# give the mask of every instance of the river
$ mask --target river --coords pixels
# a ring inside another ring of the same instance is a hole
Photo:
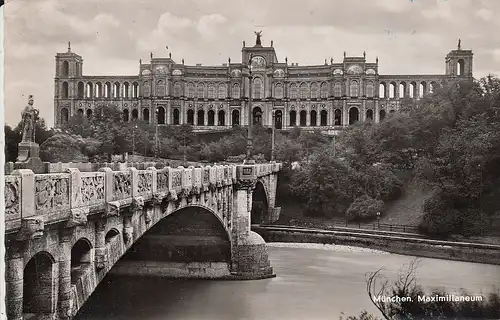
[[[165,319],[186,320],[293,320],[338,319],[342,312],[348,315],[357,315],[364,309],[379,317],[378,312],[372,305],[366,293],[365,284],[365,274],[385,266],[384,273],[391,280],[395,278],[400,267],[411,262],[415,257],[387,253],[373,250],[341,246],[306,244],[290,244],[270,243],[269,248],[270,259],[276,274],[276,278],[254,281],[222,281],[174,280],[155,278],[106,277],[80,311],[76,319],[95,320]],[[424,258],[419,258],[418,283],[427,289],[436,288],[458,293],[463,288],[471,294],[487,293],[500,288],[500,266]]]

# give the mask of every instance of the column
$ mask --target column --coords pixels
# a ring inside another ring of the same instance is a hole
[[[309,108],[305,109],[307,110],[306,117],[306,126],[310,127],[309,126],[311,125],[310,120],[310,112],[311,114],[310,105]]]
[[[374,114],[375,112],[374,117],[375,123],[379,123],[380,121],[380,115],[379,100],[375,100],[374,103],[375,101],[375,106],[374,110],[375,108]]]
[[[218,115],[219,109],[216,107],[214,110],[214,126],[218,126],[219,124],[218,119]]]
[[[6,285],[6,297],[7,319],[18,320],[23,320],[23,284],[24,271],[23,250],[24,246],[22,242],[6,241],[6,265],[5,263],[6,271],[5,277]]]
[[[342,115],[343,119],[342,120],[342,125],[345,126],[343,127],[348,126],[348,112],[347,108],[348,108],[347,104],[345,100],[343,100]]]
[[[59,248],[60,246],[59,265],[59,286],[58,309],[60,319],[70,319],[73,312],[72,308],[71,291],[71,239],[73,231],[73,228],[64,228],[60,230]]]
[[[105,241],[105,236],[106,218],[102,217],[95,222],[96,237],[95,240],[95,261],[97,270],[106,268],[107,257],[107,253]]]

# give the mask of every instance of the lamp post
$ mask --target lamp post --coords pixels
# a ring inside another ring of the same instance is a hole
[[[158,152],[158,123],[159,117],[158,119],[159,112],[159,108],[156,108],[155,112],[156,116],[155,134],[155,146],[154,157],[157,158]]]
[[[275,153],[275,119],[276,115],[275,114],[275,110],[273,110],[272,113],[272,124],[271,149],[271,161],[274,161]]]
[[[248,164],[252,164],[256,162],[252,159],[252,124],[253,126],[252,119],[252,84],[252,71],[251,67],[252,59],[252,55],[251,53],[249,59],[248,63],[249,73],[248,79],[249,77],[249,89],[248,112],[248,125],[247,146],[245,163]]]
[[[132,139],[133,149],[132,155],[136,154],[135,153],[135,131],[138,127],[136,124],[133,129]]]
[[[380,220],[381,212],[377,212],[377,216],[378,226],[378,230],[380,227]]]

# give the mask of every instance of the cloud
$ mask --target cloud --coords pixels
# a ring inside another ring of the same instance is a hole
[[[490,21],[491,20],[493,16],[493,12],[490,10],[483,8],[479,9],[481,10],[476,11],[475,15],[486,21]]]
[[[220,27],[226,23],[227,19],[223,15],[219,14],[211,14],[209,15],[205,15],[201,17],[197,23],[196,29],[204,38],[211,39],[220,31]]]

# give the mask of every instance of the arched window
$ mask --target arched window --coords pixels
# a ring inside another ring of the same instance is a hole
[[[63,61],[62,66],[62,74],[64,77],[68,77],[69,75],[69,62],[67,61]]]
[[[107,98],[111,98],[111,84],[108,82],[106,82],[104,86],[104,97]]]
[[[283,99],[284,96],[283,85],[284,84],[278,83],[275,86],[275,98],[278,99]]]
[[[239,110],[233,110],[232,113],[232,126],[239,126],[240,124],[240,115]]]
[[[189,84],[188,82],[187,91],[187,97],[190,98],[194,98],[195,94],[195,89],[194,84],[190,82]]]
[[[150,95],[151,90],[150,85],[148,81],[144,81],[143,84],[143,96],[145,97],[149,97]]]
[[[181,88],[181,84],[179,82],[175,82],[174,84],[173,93],[174,97],[180,97],[181,95],[182,90]]]
[[[16,270],[16,272],[23,272],[21,280],[23,284],[22,297],[22,314],[26,315],[31,314],[35,316],[32,318],[38,318],[45,314],[49,314],[53,312],[53,307],[57,303],[54,300],[57,296],[54,285],[55,281],[54,276],[57,272],[54,258],[46,252],[42,251],[37,253],[29,260],[24,269]]]
[[[416,98],[418,95],[417,86],[415,82],[412,82],[411,81],[409,90],[410,98]]]
[[[327,112],[326,110],[322,110],[320,113],[320,125],[323,126],[327,126]]]
[[[337,97],[341,97],[342,95],[342,86],[340,82],[335,82],[334,87],[334,96]]]
[[[352,80],[350,83],[350,96],[353,97],[358,97],[359,93],[359,86],[357,81],[356,80]]]
[[[190,125],[194,125],[194,110],[190,109],[187,112],[187,123]]]
[[[209,110],[207,115],[208,117],[208,126],[214,126],[215,118],[215,114],[214,110]]]
[[[235,99],[239,99],[240,97],[240,85],[238,83],[234,83],[232,87],[232,98]]]
[[[225,112],[222,110],[221,109],[218,113],[218,124],[216,125],[221,126],[225,126]]]
[[[84,96],[85,86],[83,82],[79,82],[78,85],[78,98],[84,98]]]
[[[297,118],[296,112],[295,110],[291,110],[289,114],[289,125],[292,126],[296,126],[297,123],[296,119],[297,121],[296,116]]]
[[[366,112],[366,120],[372,121],[373,119],[373,111],[372,109],[368,109]]]
[[[427,90],[427,83],[425,82],[421,82],[419,85],[419,97],[421,98],[426,94]]]
[[[310,125],[312,126],[316,126],[317,124],[317,114],[316,110],[312,110],[310,113]]]
[[[309,92],[308,87],[306,83],[302,83],[300,86],[300,97],[301,99],[305,99],[309,98]]]
[[[133,120],[137,120],[138,118],[138,111],[137,109],[133,109],[132,112],[132,118]]]
[[[389,85],[389,98],[391,98],[391,99],[396,97],[396,84],[393,82],[392,81]]]
[[[124,109],[123,112],[123,120],[124,122],[128,122],[129,120],[129,111],[128,109]]]
[[[457,76],[464,76],[465,74],[465,61],[463,59],[459,59],[457,62]]]
[[[180,112],[178,108],[174,108],[173,111],[173,125],[179,125],[180,123]]]
[[[67,82],[63,82],[62,85],[62,98],[68,98],[69,94],[69,86]]]
[[[149,109],[144,109],[143,112],[143,121],[148,122],[146,123],[150,123],[150,114]]]
[[[210,84],[208,87],[208,98],[211,99],[215,99],[215,88],[213,84]]]
[[[225,99],[227,95],[227,92],[226,85],[222,83],[220,85],[219,83],[218,94],[218,99]]]
[[[157,113],[157,123],[160,124],[165,124],[166,120],[166,115],[165,108],[161,106],[159,106],[156,111]]]
[[[127,82],[126,81],[123,85],[123,98],[129,98],[129,83]]]
[[[399,85],[399,98],[404,98],[406,95],[406,84],[405,82],[401,82]]]
[[[386,115],[386,114],[385,110],[380,110],[379,115],[380,121],[383,121],[385,119]]]
[[[205,93],[205,89],[203,84],[198,84],[197,87],[197,98],[201,99],[205,97],[204,95]]]
[[[432,81],[430,85],[430,93],[434,93],[439,87],[439,85],[434,81]]]
[[[262,123],[262,111],[260,107],[255,107],[253,110],[253,124],[257,125],[261,125]]]
[[[359,111],[357,107],[351,107],[349,111],[349,125],[351,125],[359,121]]]
[[[86,89],[86,97],[89,98],[93,98],[93,85],[90,81],[88,84],[87,82]]]
[[[204,110],[198,110],[197,115],[197,125],[199,126],[203,126],[205,125],[204,118]]]
[[[92,117],[93,113],[92,109],[87,109],[86,114],[87,118],[90,119]]]
[[[291,84],[289,90],[290,90],[289,95],[290,99],[297,99],[298,95],[298,91],[297,86],[296,84]]]
[[[328,98],[329,93],[328,84],[325,82],[324,81],[321,85],[321,89],[320,87],[321,93],[321,98],[323,99]]]
[[[253,89],[252,87],[253,93],[253,98],[256,99],[263,99],[264,97],[263,87],[261,78],[257,77],[253,79]]]
[[[374,95],[374,85],[372,81],[368,81],[366,84],[366,93],[365,91],[366,97],[373,97]]]
[[[96,98],[100,98],[102,97],[103,89],[102,84],[99,82],[98,81],[95,85],[95,96]]]
[[[300,126],[306,126],[307,124],[307,112],[305,110],[301,110],[303,111],[300,111],[300,117],[299,122],[300,120]]]
[[[156,88],[156,96],[162,97],[166,95],[166,86],[165,81],[161,80],[160,79],[157,83]]]
[[[69,112],[67,108],[62,108],[61,111],[61,121],[64,125],[65,124],[68,122],[69,118]]]
[[[316,99],[319,98],[319,87],[317,83],[312,83],[311,86],[311,97],[312,99]]]
[[[379,98],[386,98],[386,84],[383,82],[382,81],[379,85]]]
[[[342,110],[338,109],[335,109],[334,114],[334,125],[339,126],[343,125],[342,124]]]
[[[78,109],[77,113],[79,117],[83,117],[84,113],[84,110],[80,108],[81,109]]]
[[[119,98],[120,96],[120,83],[116,82],[115,81],[113,88],[113,98]],[[144,83],[147,84],[147,81]],[[149,96],[149,91],[148,94]]]
[[[279,130],[282,129],[283,114],[281,110],[276,110],[274,114],[274,124],[275,128]]]
[[[137,82],[134,82],[132,86],[132,97],[134,98],[138,98],[139,96],[139,86]]]

